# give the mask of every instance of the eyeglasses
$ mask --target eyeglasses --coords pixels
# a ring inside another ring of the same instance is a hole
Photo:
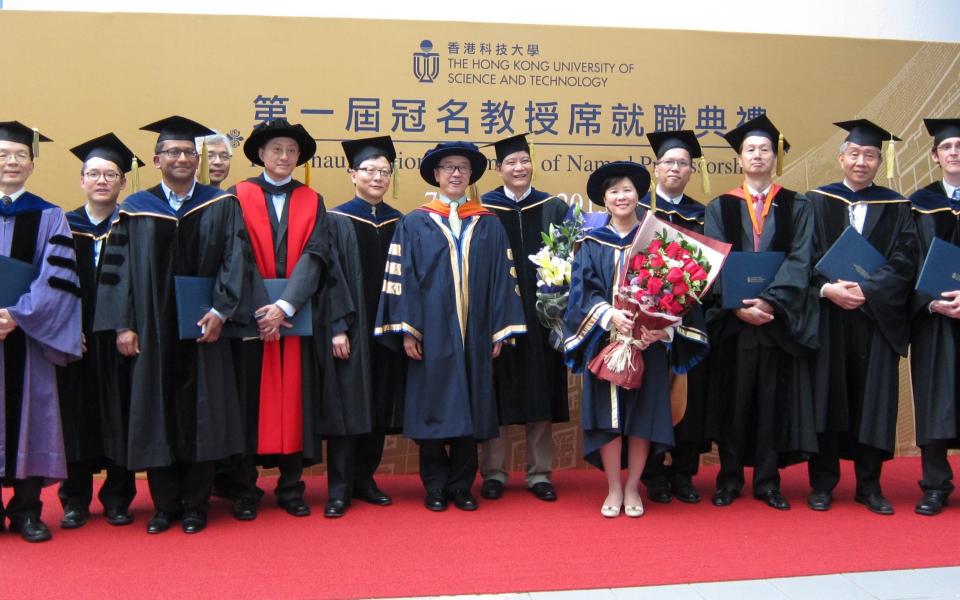
[[[159,151],[159,154],[162,154],[166,156],[170,159],[176,160],[182,155],[189,159],[194,159],[200,154],[194,149],[182,149],[173,148]]]
[[[949,153],[950,152],[960,152],[960,142],[951,144],[947,143],[940,144],[942,145],[937,146],[937,151],[941,151]]]
[[[208,152],[208,160],[212,161],[218,159],[223,162],[227,162],[231,160],[232,157],[229,153],[225,152],[218,153],[214,152]]]
[[[0,153],[0,163],[6,163],[12,158],[15,162],[20,163],[25,163],[29,161],[30,156],[28,152],[24,151],[19,151],[12,153],[4,152]]]
[[[675,167],[681,169],[687,168],[691,167],[691,162],[684,160],[666,159],[658,162],[658,165],[664,166],[670,169]]]
[[[121,173],[114,171],[108,171],[104,172],[96,171],[87,171],[82,174],[88,180],[93,181],[97,181],[102,177],[106,182],[111,183],[118,181],[122,177]]]
[[[455,173],[453,172],[458,172],[462,174],[469,174],[472,172],[472,168],[470,166],[466,166],[446,164],[441,164],[443,165],[438,165],[437,169],[438,169],[449,175]]]
[[[388,178],[392,176],[392,169],[381,169],[366,167],[358,167],[354,171],[362,172],[368,177],[372,178],[379,174],[383,178]]]

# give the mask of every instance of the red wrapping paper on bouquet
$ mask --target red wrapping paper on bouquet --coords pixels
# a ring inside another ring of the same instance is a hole
[[[598,378],[627,389],[638,389],[641,385],[644,368],[641,344],[642,329],[660,330],[680,323],[684,314],[708,291],[718,274],[731,246],[658,219],[649,211],[640,226],[633,244],[625,255],[617,292],[614,296],[614,308],[626,311],[634,315],[634,328],[630,334],[623,334],[616,330],[611,332],[611,341],[588,365],[589,370]]]

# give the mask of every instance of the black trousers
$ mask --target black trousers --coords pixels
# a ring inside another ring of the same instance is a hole
[[[942,491],[950,493],[955,489],[952,482],[953,474],[952,469],[947,458],[947,445],[939,442],[934,442],[929,444],[925,444],[920,447],[923,479],[918,483],[923,491]]]
[[[840,480],[840,465],[839,448],[842,434],[827,432],[818,435],[819,453],[811,456],[808,462],[809,483],[814,492],[831,493]],[[880,449],[859,443],[853,443],[853,456],[856,478],[856,494],[862,496],[874,493],[881,493],[880,478],[885,453]]]
[[[61,484],[58,491],[58,495],[64,509],[89,509],[92,500],[93,490],[93,476],[100,468],[87,460],[67,463],[67,478]],[[106,468],[106,478],[98,493],[98,499],[104,508],[128,509],[136,494],[135,472],[130,471],[125,468],[113,465]]]
[[[350,436],[330,436],[327,440],[328,464],[328,494],[330,499],[346,500],[352,497],[354,490],[368,489],[374,485],[374,475],[381,461],[386,437],[383,433],[374,432],[372,433]]]
[[[42,509],[42,502],[40,498],[43,485],[43,477],[30,477],[25,479],[4,478],[2,486],[13,487],[13,495],[4,507],[2,496],[2,487],[0,487],[0,526],[5,516],[13,522],[19,522],[30,516],[39,520]]]
[[[191,510],[207,511],[214,477],[216,461],[195,462],[177,461],[173,465],[146,469],[148,483],[155,510],[176,513]]]
[[[274,492],[279,503],[302,499],[305,491],[305,484],[302,480],[303,468],[303,457],[302,452],[272,457],[280,472]],[[236,475],[231,485],[234,494],[233,499],[238,500],[242,498],[258,502],[264,493],[256,484],[259,473],[256,464],[256,457],[251,455],[236,456]]]
[[[780,488],[780,475],[777,465],[777,453],[773,450],[772,443],[767,451],[758,440],[757,451],[753,468],[752,486],[754,495],[762,494]],[[729,489],[740,492],[745,483],[744,468],[739,453],[728,444],[718,444],[720,462],[721,466],[717,476],[716,489]]]
[[[420,477],[426,490],[443,490],[450,491],[471,488],[478,470],[477,440],[472,437],[458,437],[445,440],[438,439],[424,440],[417,440],[419,447],[419,463]],[[449,453],[446,449],[449,444]]]
[[[682,484],[689,484],[697,473],[699,469],[700,455],[699,444],[693,443],[680,443],[669,451],[671,458],[671,465],[665,465],[666,453],[651,454],[648,458],[641,476],[641,480],[646,487],[666,486],[671,484],[675,486]]]

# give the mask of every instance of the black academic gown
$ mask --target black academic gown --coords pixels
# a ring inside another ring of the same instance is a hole
[[[174,278],[179,275],[215,278],[212,306],[226,318],[246,323],[252,311],[244,285],[249,272],[246,263],[250,253],[239,204],[234,196],[198,183],[190,200],[174,212],[159,186],[130,195],[121,205],[105,249],[94,323],[94,331],[132,330],[139,335],[140,355],[132,360],[127,467],[132,470],[169,466],[178,461],[212,461],[243,452],[242,420],[230,343],[225,337],[211,344],[178,339]]]
[[[288,284],[280,297],[311,305],[314,333],[321,327],[319,297],[327,276],[327,247],[326,212],[322,196],[318,198],[318,213],[315,226],[290,278],[286,278],[288,243],[287,233],[292,192],[304,184],[294,179],[281,188],[287,196],[279,220],[272,202],[273,187],[260,176],[245,180],[262,188],[272,234],[276,273],[278,277],[288,279]],[[231,340],[237,369],[238,387],[244,409],[245,455],[257,455],[259,431],[259,416],[264,343],[258,339]],[[318,429],[319,407],[323,395],[319,356],[316,352],[315,336],[301,338],[301,366],[303,441],[303,460],[306,465],[318,464],[322,458],[322,432]],[[253,257],[253,249],[248,245],[251,255],[248,263],[251,283],[250,308],[254,310],[270,302],[263,292],[263,279]],[[278,455],[258,455],[255,462],[265,467],[277,467]],[[227,190],[227,194],[236,195],[236,185]]]
[[[81,360],[58,368],[57,375],[65,450],[68,462],[92,461],[91,467],[99,469],[111,463],[122,465],[126,463],[128,414],[129,408],[129,360],[118,353],[115,332],[93,332],[93,325],[97,296],[97,287],[111,223],[117,213],[98,224],[91,223],[84,206],[65,214],[74,239],[81,294],[82,330],[86,340],[87,349]],[[95,247],[98,242],[101,246],[100,260],[95,263]]]
[[[322,429],[326,435],[356,435],[370,432],[399,433],[403,422],[403,397],[405,385],[405,354],[375,342],[374,329],[389,247],[402,214],[384,202],[375,207],[359,198],[355,198],[329,211],[328,220],[332,255],[337,258],[331,276],[336,281],[324,295],[322,333],[315,337],[324,367],[324,391],[321,414]],[[333,358],[331,348],[332,336],[347,333],[351,356],[345,360]]]
[[[918,261],[917,233],[909,201],[893,190],[874,185],[854,193],[842,183],[834,183],[808,193],[815,215],[813,259],[817,262],[850,224],[848,207],[855,202],[867,202],[868,206],[862,234],[888,261],[886,265],[859,285],[867,301],[854,314],[821,297],[820,348],[816,359],[814,391],[818,432],[841,433],[840,457],[851,459],[856,442],[879,449],[888,459],[894,455],[899,388],[898,366],[900,356],[906,356],[909,340],[910,302]],[[866,344],[867,348],[847,348],[843,333],[850,330]],[[817,293],[828,281],[817,272],[810,285]],[[854,353],[863,358],[865,368],[860,373],[850,356]]]
[[[783,187],[774,199],[764,227],[760,250],[785,252],[785,259],[770,285],[758,296],[773,306],[776,315],[772,322],[758,327],[748,324],[716,302],[708,309],[707,319],[711,350],[709,359],[709,387],[714,397],[708,408],[707,433],[712,439],[733,449],[743,465],[756,465],[758,403],[771,400],[750,389],[740,389],[737,383],[742,369],[756,369],[756,362],[741,366],[741,358],[759,357],[775,366],[761,377],[775,384],[771,396],[775,404],[770,422],[774,429],[772,442],[779,467],[796,462],[818,449],[814,427],[810,366],[811,353],[817,346],[818,310],[815,291],[810,288],[813,211],[805,197]],[[712,200],[705,214],[705,233],[710,237],[732,244],[732,251],[753,251],[753,230],[741,208],[753,208],[733,194],[724,194]]]
[[[518,284],[514,275],[508,238],[498,219],[490,213],[464,218],[459,245],[444,218],[422,206],[402,218],[391,243],[377,316],[375,334],[397,351],[402,351],[403,334],[411,334],[422,342],[424,360],[408,360],[403,427],[403,435],[419,441],[471,436],[480,441],[499,436],[499,420],[493,386],[492,346],[526,331]]]
[[[581,421],[584,432],[584,458],[593,465],[602,468],[598,450],[617,436],[631,436],[647,439],[654,445],[653,454],[674,446],[674,438],[670,402],[669,371],[685,372],[703,358],[708,348],[701,316],[698,329],[695,323],[696,315],[689,315],[693,320],[676,329],[672,344],[657,342],[643,351],[644,369],[641,385],[638,389],[620,388],[594,376],[586,367],[589,363],[610,341],[610,335],[601,325],[605,313],[612,307],[613,295],[638,228],[634,227],[624,238],[607,226],[590,230],[585,235],[574,260],[569,303],[564,318],[564,343],[566,363],[575,374],[584,374],[581,414]]]
[[[483,195],[481,201],[484,206],[495,213],[506,230],[513,256],[527,325],[527,335],[517,338],[516,345],[504,347],[500,357],[494,361],[494,379],[501,425],[533,423],[543,421],[564,422],[569,420],[567,389],[567,376],[562,354],[553,349],[549,342],[550,329],[543,327],[539,322],[536,311],[537,268],[528,258],[543,247],[541,233],[547,232],[551,224],[562,224],[569,207],[562,199],[534,189],[519,204],[507,197],[501,186]]]
[[[699,453],[709,452],[712,446],[706,434],[707,402],[707,360],[702,360],[685,373],[687,377],[687,403],[683,418],[674,428],[676,446],[684,444],[695,445]],[[704,230],[705,206],[684,193],[680,202],[674,205],[660,196],[657,201],[655,216],[672,224],[702,234]],[[709,306],[709,297],[702,299],[703,304],[692,309],[690,319],[705,320],[705,308]],[[650,207],[650,193],[648,192],[639,200],[637,212],[641,221]],[[674,357],[676,363],[679,357]]]
[[[928,305],[934,298],[916,290],[912,299],[911,350],[911,376],[914,398],[917,445],[924,445],[936,442],[944,443],[948,448],[960,448],[960,320],[929,312]],[[935,237],[960,246],[960,208],[946,196],[942,183],[938,181],[915,192],[910,198],[919,236],[919,255],[925,257]]]

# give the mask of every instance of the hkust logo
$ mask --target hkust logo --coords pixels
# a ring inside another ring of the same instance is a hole
[[[439,53],[433,51],[433,45],[431,41],[426,39],[420,42],[420,52],[413,52],[413,73],[419,82],[424,83],[432,83],[439,76],[440,62],[440,58]]]

